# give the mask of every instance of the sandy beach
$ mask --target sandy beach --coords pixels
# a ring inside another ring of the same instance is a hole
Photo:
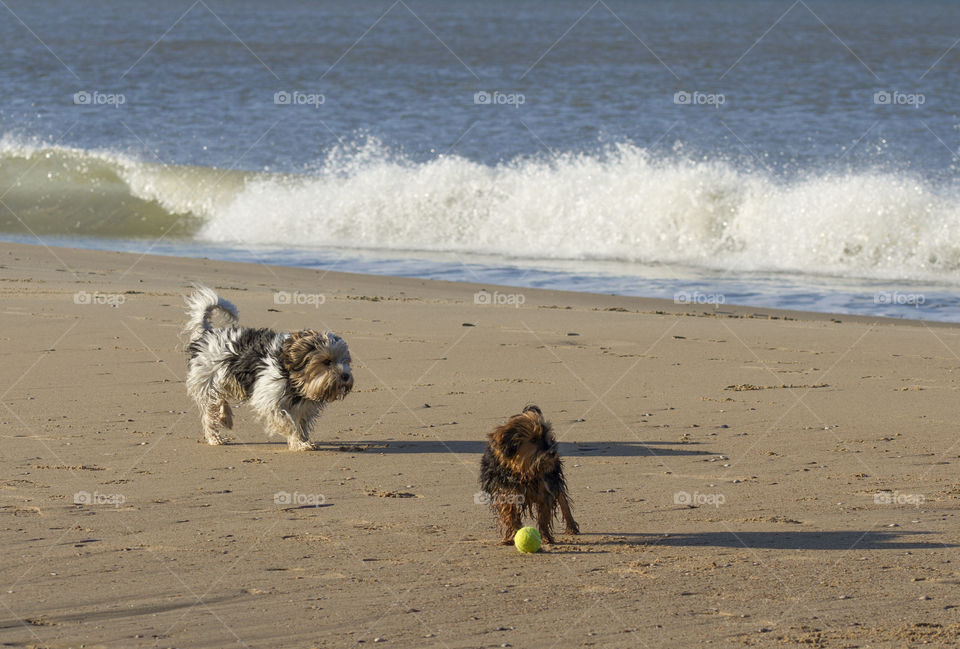
[[[0,645],[12,647],[396,647],[645,647],[740,646],[895,647],[956,643],[960,628],[956,400],[960,327],[723,306],[690,307],[654,300],[406,279],[189,259],[5,244],[0,244],[2,308],[2,572]],[[314,434],[320,451],[292,453],[240,408],[231,445],[213,448],[202,441],[198,416],[184,389],[183,296],[193,281],[209,285],[238,306],[242,323],[287,330],[309,327],[336,331],[350,343],[357,383],[353,393],[325,411]],[[581,533],[530,556],[499,544],[493,513],[475,499],[484,434],[529,403],[538,403],[557,431]]]

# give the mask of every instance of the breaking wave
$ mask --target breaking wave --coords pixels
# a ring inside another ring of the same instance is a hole
[[[787,179],[722,160],[684,158],[673,154],[654,154],[628,143],[593,153],[566,153],[547,158],[522,158],[490,166],[454,155],[416,162],[372,140],[331,151],[313,171],[297,174],[259,173],[154,163],[120,153],[24,144],[5,138],[0,141],[0,192],[8,186],[0,226],[4,231],[133,238],[165,235],[228,244],[474,253],[508,258],[624,261],[652,264],[678,264],[735,270],[839,274],[870,278],[960,281],[960,187],[936,185],[915,174],[877,170],[808,173]]]

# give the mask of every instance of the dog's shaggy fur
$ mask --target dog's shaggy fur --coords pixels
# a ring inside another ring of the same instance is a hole
[[[579,534],[579,526],[573,518],[561,460],[550,423],[545,420],[540,409],[535,404],[525,408],[522,414],[516,415],[488,435],[488,446],[481,460],[480,484],[497,514],[500,529],[504,533],[502,544],[512,544],[514,535],[522,526],[522,515],[535,516],[538,528],[545,543],[553,543],[552,524],[558,508],[569,534]]]
[[[345,397],[352,389],[354,380],[350,365],[351,359],[346,342],[335,334],[306,330],[290,333],[239,326],[237,308],[208,288],[199,286],[186,298],[188,319],[184,330],[189,336],[187,390],[199,407],[204,436],[212,446],[227,442],[220,429],[232,429],[231,403],[247,402],[265,425],[268,433],[284,436],[292,450],[311,450],[316,447],[309,441],[309,433],[315,419],[326,404]],[[223,327],[214,327],[210,319],[217,315],[225,322]]]

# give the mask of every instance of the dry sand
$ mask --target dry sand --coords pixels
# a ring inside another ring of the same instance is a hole
[[[2,454],[0,645],[18,647],[421,647],[645,647],[736,646],[891,647],[954,643],[960,630],[960,558],[957,551],[957,375],[960,329],[951,326],[739,308],[693,309],[653,300],[532,290],[495,289],[525,298],[521,308],[473,303],[479,286],[206,261],[0,244]],[[206,446],[183,385],[182,296],[192,281],[206,282],[237,304],[244,324],[282,328],[329,328],[348,339],[355,361],[356,389],[324,413],[314,437],[321,451],[292,453],[240,408],[232,446]],[[474,500],[484,433],[529,402],[539,404],[558,432],[582,536],[562,536],[547,552],[528,556],[498,544],[493,514]],[[324,295],[324,304],[274,304],[276,291]],[[279,492],[294,494],[288,504],[274,502]]]

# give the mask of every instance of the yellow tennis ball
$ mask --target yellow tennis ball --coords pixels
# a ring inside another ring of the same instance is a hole
[[[515,533],[514,540],[514,544],[518,551],[522,553],[534,553],[539,551],[542,541],[541,536],[537,528],[533,527],[523,527]]]

